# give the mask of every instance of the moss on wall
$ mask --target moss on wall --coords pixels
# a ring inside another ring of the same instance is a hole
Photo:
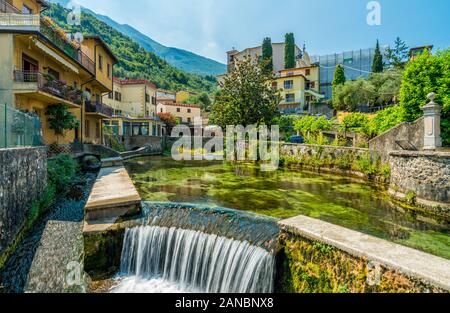
[[[120,267],[120,262],[124,233],[125,229],[121,228],[117,228],[102,232],[84,233],[84,240],[85,258],[84,263],[85,271],[90,275],[92,279],[97,280],[106,278],[118,271]]]
[[[353,256],[334,247],[289,234],[284,232],[280,237],[280,250],[277,256],[277,272],[276,291],[286,293],[387,293],[409,293],[432,292],[444,292],[444,290],[430,286],[425,283],[409,277],[397,271],[374,265],[366,259]]]

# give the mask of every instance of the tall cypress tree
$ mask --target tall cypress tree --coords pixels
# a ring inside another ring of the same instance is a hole
[[[266,74],[268,74],[272,73],[273,69],[273,51],[271,38],[267,37],[263,39],[262,50],[262,55],[263,69]]]
[[[295,41],[294,34],[292,33],[287,33],[285,36],[285,69],[295,68]]]
[[[344,69],[342,65],[340,64],[339,63],[336,67],[334,75],[334,80],[333,78],[332,86],[335,87],[339,85],[343,85],[346,81]]]
[[[372,68],[372,72],[375,73],[381,73],[383,70],[383,58],[380,50],[379,41],[377,40],[373,63]]]

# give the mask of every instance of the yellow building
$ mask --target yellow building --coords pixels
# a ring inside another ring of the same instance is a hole
[[[114,110],[103,101],[104,97],[112,92],[113,88],[113,67],[118,61],[106,43],[98,36],[85,36],[81,46],[82,50],[87,56],[95,61],[95,78],[83,84],[82,89],[85,93],[86,97],[82,124],[82,141],[86,143],[98,144],[102,144],[102,120],[111,118]]]
[[[156,96],[157,88],[155,84],[147,80],[141,79],[122,79],[114,78],[113,91],[103,97],[103,101],[114,109],[116,115],[120,115],[143,118],[146,117],[156,117]]]
[[[114,78],[113,83],[113,91],[108,94],[103,96],[103,101],[113,109],[113,119],[105,124],[110,126],[115,134],[121,136],[162,136],[164,127],[164,123],[157,117],[156,106],[157,89],[156,85],[149,81],[144,79],[122,79]]]
[[[98,69],[100,65],[96,60],[101,54],[112,67],[116,60],[112,54],[101,52],[105,48],[101,43],[93,47],[88,41],[81,46],[75,42],[68,41],[65,33],[49,17],[43,17],[39,14],[47,5],[46,1],[32,0],[0,0],[0,101],[21,110],[36,113],[40,118],[42,127],[44,142],[48,144],[56,143],[63,144],[74,142],[101,142],[101,119],[107,117],[102,106],[87,112],[84,101],[86,95],[82,91],[92,91],[88,96],[109,92],[112,86],[112,74],[109,80],[102,76]],[[71,112],[79,120],[81,127],[59,136],[51,129],[46,114],[48,107],[56,104],[62,104],[67,105]],[[84,139],[84,133],[88,133],[89,128],[89,136]],[[87,99],[86,106],[92,103]]]
[[[317,99],[322,99],[325,97],[319,93],[319,67],[316,65],[312,65],[308,66],[300,67],[292,69],[284,70],[277,72],[271,86],[280,90],[282,100],[279,105],[280,112],[286,114],[309,114],[312,103]]]
[[[197,96],[197,93],[186,91],[183,90],[176,93],[176,97],[175,101],[178,103],[182,103],[187,100],[191,97],[193,96]]]

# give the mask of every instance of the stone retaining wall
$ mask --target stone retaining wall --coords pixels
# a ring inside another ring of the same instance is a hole
[[[387,162],[389,159],[389,152],[394,151],[401,149],[401,147],[396,143],[400,141],[408,142],[418,150],[423,149],[424,145],[424,118],[419,118],[416,122],[410,123],[402,123],[377,137],[369,141],[369,147],[371,151],[377,151],[380,155],[383,162]]]
[[[153,136],[122,136],[120,141],[124,144],[126,151],[135,150],[141,148],[146,147],[148,153],[153,153],[158,152],[162,153],[162,138]]]
[[[29,210],[33,201],[39,198],[45,189],[47,184],[47,159],[45,147],[30,147],[26,148],[0,149],[0,253],[0,257],[5,250],[14,240],[26,223]]]
[[[279,222],[281,233],[279,242],[280,246],[280,251],[278,255],[277,292],[303,293],[407,293],[450,292],[450,261],[445,259],[338,226],[315,219],[303,216],[299,216]]]
[[[390,190],[391,194],[399,198],[408,198],[407,200],[414,200],[419,204],[429,207],[442,207],[445,213],[450,216],[450,152],[429,152],[423,151],[419,152],[411,151],[395,151],[390,153],[391,175],[391,183]]]

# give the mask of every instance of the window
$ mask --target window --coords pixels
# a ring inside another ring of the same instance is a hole
[[[180,108],[177,108],[177,111],[178,113],[182,111],[181,110]]]
[[[288,90],[293,89],[293,80],[286,80],[288,81],[284,81],[284,89]]]
[[[161,108],[160,111],[160,113],[163,113],[163,108]]]
[[[90,122],[91,121],[87,120],[85,122],[85,135],[86,137],[90,137]]]
[[[152,104],[156,105],[156,98],[154,97],[152,97]]]
[[[115,93],[115,97],[114,97],[116,101],[121,101],[121,93],[120,93],[116,91]]]
[[[295,94],[286,94],[285,101],[286,103],[290,103],[295,102]]]
[[[100,138],[100,124],[98,123],[96,123],[96,138]]]
[[[309,76],[310,74],[310,69],[306,69],[306,76]]]
[[[145,94],[145,100],[148,104],[150,101],[150,96],[147,94]]]
[[[33,14],[33,10],[29,7],[25,5],[23,5],[22,12],[24,14]]]
[[[273,83],[272,81],[272,87],[273,89],[277,89],[278,88],[278,84],[275,80]]]
[[[103,69],[103,58],[100,54],[98,57],[99,66],[99,70],[102,71]]]
[[[111,93],[108,93],[108,97],[109,99],[113,99],[114,97],[113,96],[113,92],[109,92]]]
[[[191,123],[191,118],[187,118],[187,122],[190,123]]]
[[[190,113],[191,113],[191,109],[187,109],[187,112]]]
[[[107,74],[108,78],[111,78],[111,65],[109,64],[107,64]]]

